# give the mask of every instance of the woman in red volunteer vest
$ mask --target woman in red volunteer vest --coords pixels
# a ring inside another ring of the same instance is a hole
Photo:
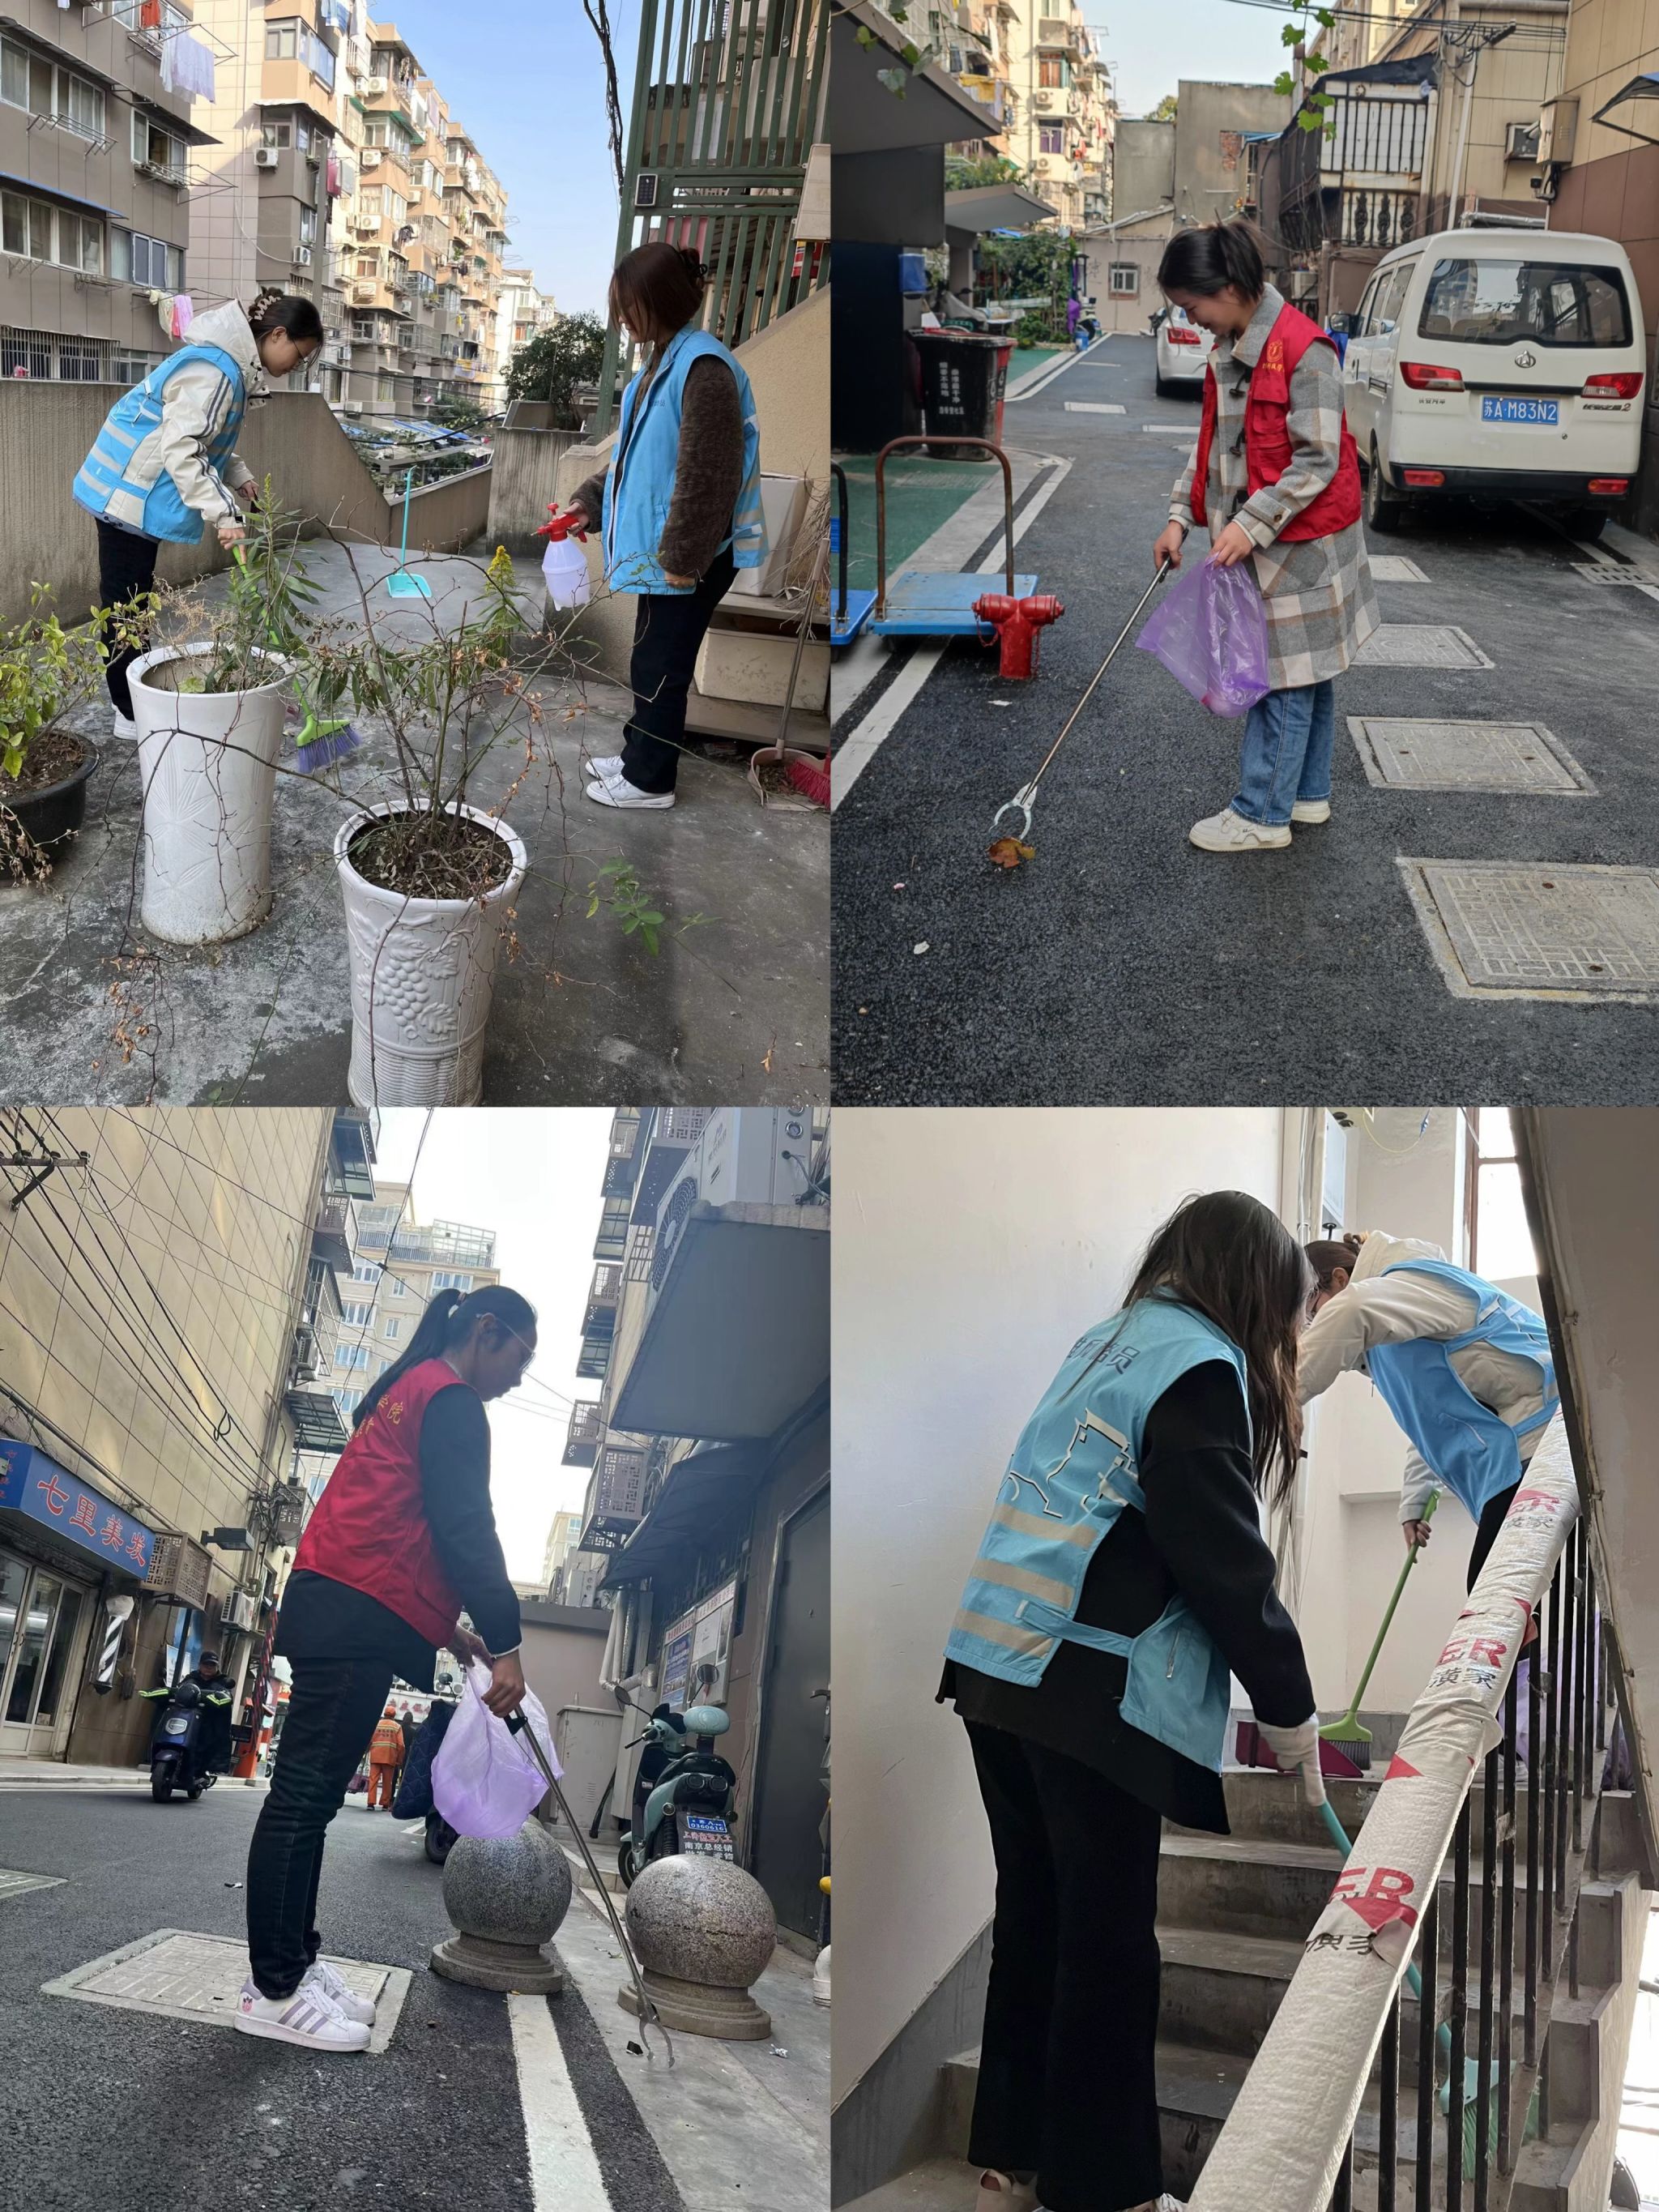
[[[1234,221],[1178,231],[1163,256],[1158,278],[1164,294],[1217,339],[1205,380],[1200,434],[1193,459],[1176,484],[1154,557],[1180,566],[1183,541],[1194,526],[1207,526],[1212,561],[1227,567],[1249,560],[1266,604],[1271,690],[1247,716],[1237,792],[1226,809],[1193,825],[1190,841],[1206,852],[1242,853],[1289,846],[1292,827],[1328,821],[1335,719],[1334,685],[1380,620],[1361,529],[1361,492],[1356,447],[1343,417],[1340,362],[1328,337],[1267,281],[1257,237],[1248,223]]]
[[[374,2011],[321,1957],[315,1906],[325,1836],[398,1676],[415,1688],[432,1687],[438,1648],[490,1662],[493,1680],[483,1701],[497,1714],[509,1713],[523,1698],[520,1612],[495,1529],[489,1492],[489,1436],[483,1403],[515,1389],[536,1347],[536,1312],[519,1293],[499,1285],[463,1296],[446,1289],[429,1303],[406,1350],[362,1395],[352,1434],[303,1534],[284,1592],[275,1649],[294,1669],[289,1709],[268,1794],[252,1835],[246,1879],[250,1963],[234,2024],[244,2032],[325,2051],[359,2051],[368,2046]],[[478,1634],[459,1626],[465,1609]]]

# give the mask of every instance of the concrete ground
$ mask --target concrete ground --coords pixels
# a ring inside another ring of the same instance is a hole
[[[1389,1103],[1432,1095],[1615,1103],[1650,1098],[1659,1007],[1462,998],[1449,989],[1402,881],[1400,858],[1618,864],[1651,870],[1659,860],[1659,780],[1651,703],[1659,661],[1659,605],[1642,589],[1596,587],[1571,568],[1584,552],[1520,510],[1446,512],[1370,549],[1415,560],[1428,580],[1378,584],[1384,623],[1461,627],[1493,665],[1466,671],[1364,665],[1340,680],[1334,818],[1279,853],[1239,858],[1201,855],[1186,842],[1191,823],[1225,805],[1234,788],[1239,726],[1207,716],[1149,656],[1126,644],[1045,777],[1034,819],[1035,861],[1006,875],[987,862],[993,814],[1035,772],[1150,579],[1150,550],[1199,412],[1197,400],[1154,397],[1150,342],[1110,336],[1006,408],[1006,441],[1055,462],[1026,478],[1018,562],[1068,609],[1042,638],[1040,677],[1028,685],[1000,683],[994,652],[860,640],[837,664],[834,1091],[852,1103],[1244,1103],[1348,1089]],[[1568,796],[1381,788],[1366,781],[1347,715],[1538,720],[1576,759],[1595,790]],[[1606,550],[1659,579],[1655,548],[1614,529]],[[958,566],[992,566],[989,538]]]
[[[563,673],[533,685],[543,718],[532,765],[519,745],[502,742],[482,765],[468,796],[483,808],[500,803],[530,851],[531,872],[517,902],[516,946],[501,963],[484,1064],[484,1099],[490,1104],[821,1101],[827,1094],[829,838],[823,815],[760,805],[744,774],[746,761],[686,760],[674,810],[618,815],[584,799],[579,757],[617,752],[629,700],[614,686]],[[278,777],[272,915],[246,939],[210,949],[147,948],[138,924],[139,780],[136,748],[110,740],[101,709],[86,725],[103,745],[82,839],[42,890],[0,890],[0,1016],[12,1040],[5,1095],[96,1103],[344,1103],[350,1011],[344,930],[331,844],[349,801],[395,795],[391,745],[379,735],[327,782]],[[435,558],[419,564],[437,586],[434,601],[390,602],[383,583],[394,556],[370,548],[356,555],[378,614],[398,629],[459,620],[479,574],[471,560]],[[588,888],[605,861],[627,860],[665,921],[655,957],[605,911],[587,919]],[[361,620],[360,601],[342,548],[307,547],[326,618]],[[535,562],[517,563],[536,621],[545,601]],[[129,1059],[116,1036],[124,1012],[128,1031],[149,1025]]]
[[[570,1980],[556,1999],[495,1995],[448,1983],[426,1970],[430,1945],[449,1933],[438,1871],[424,1860],[420,1829],[349,1802],[331,1830],[321,1900],[325,1940],[335,1955],[410,1970],[413,1982],[385,2053],[325,2060],[230,2029],[43,1994],[41,1984],[162,1927],[240,1938],[246,1851],[263,1791],[224,1780],[197,1804],[153,1805],[137,1770],[122,1779],[54,1785],[4,1777],[3,1868],[62,1877],[59,1886],[0,1895],[0,2062],[8,2087],[4,2203],[52,2212],[95,2203],[111,2212],[166,2212],[198,2203],[290,2212],[334,2212],[353,2202],[522,2212],[817,2212],[828,2200],[828,2014],[813,2009],[803,1964],[783,1953],[755,1988],[775,2022],[774,2042],[732,2046],[676,2035],[674,2067],[629,2051],[639,2026],[616,2002],[623,1971],[611,1929],[578,1899],[555,1943]]]

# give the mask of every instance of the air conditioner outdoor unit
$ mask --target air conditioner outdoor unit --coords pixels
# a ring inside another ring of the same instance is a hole
[[[379,165],[381,158],[381,150],[366,147],[360,154],[360,167],[364,169],[371,168]]]
[[[363,410],[363,404],[359,400],[349,400],[341,403],[341,411],[347,415],[354,416],[361,416]]]
[[[790,1206],[805,1189],[812,1144],[810,1111],[775,1108],[715,1109],[659,1203],[656,1218],[650,1279],[652,1299],[659,1293],[689,1218],[696,1206],[742,1203]]]
[[[307,1382],[316,1379],[321,1369],[321,1356],[314,1331],[309,1325],[302,1324],[296,1329],[292,1378],[296,1382]]]
[[[307,268],[312,264],[313,257],[313,247],[302,244],[296,248],[295,258],[295,265]]]
[[[230,1594],[222,1605],[221,1615],[221,1626],[232,1630],[245,1631],[252,1629],[257,1620],[257,1611],[252,1593],[240,1589]]]
[[[1533,161],[1538,160],[1541,122],[1533,121],[1510,124],[1507,126],[1505,145],[1505,160]]]
[[[256,167],[262,169],[273,170],[277,167],[279,158],[278,149],[261,147],[255,151]]]

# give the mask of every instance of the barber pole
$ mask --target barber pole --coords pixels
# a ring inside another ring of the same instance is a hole
[[[112,1687],[126,1624],[134,1609],[135,1601],[130,1595],[106,1599],[108,1621],[94,1686],[98,1695],[107,1694]]]

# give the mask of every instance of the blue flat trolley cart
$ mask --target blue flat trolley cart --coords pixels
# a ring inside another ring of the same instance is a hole
[[[1015,574],[1012,469],[1005,451],[989,440],[953,436],[947,441],[958,447],[974,447],[993,455],[1001,466],[1004,489],[1004,565],[1001,572],[939,572],[914,568],[902,568],[889,585],[886,575],[884,465],[890,455],[902,448],[939,444],[939,434],[906,437],[890,441],[877,456],[875,468],[878,584],[868,627],[872,635],[921,636],[969,635],[985,644],[995,643],[997,632],[974,615],[973,604],[983,592],[1004,592],[1018,599],[1036,592],[1036,575]]]
[[[831,473],[836,482],[836,504],[830,523],[830,550],[836,564],[836,585],[830,599],[830,642],[832,647],[849,644],[857,637],[878,596],[872,589],[848,590],[848,580],[849,535],[848,487],[845,472],[838,464],[831,463]]]

